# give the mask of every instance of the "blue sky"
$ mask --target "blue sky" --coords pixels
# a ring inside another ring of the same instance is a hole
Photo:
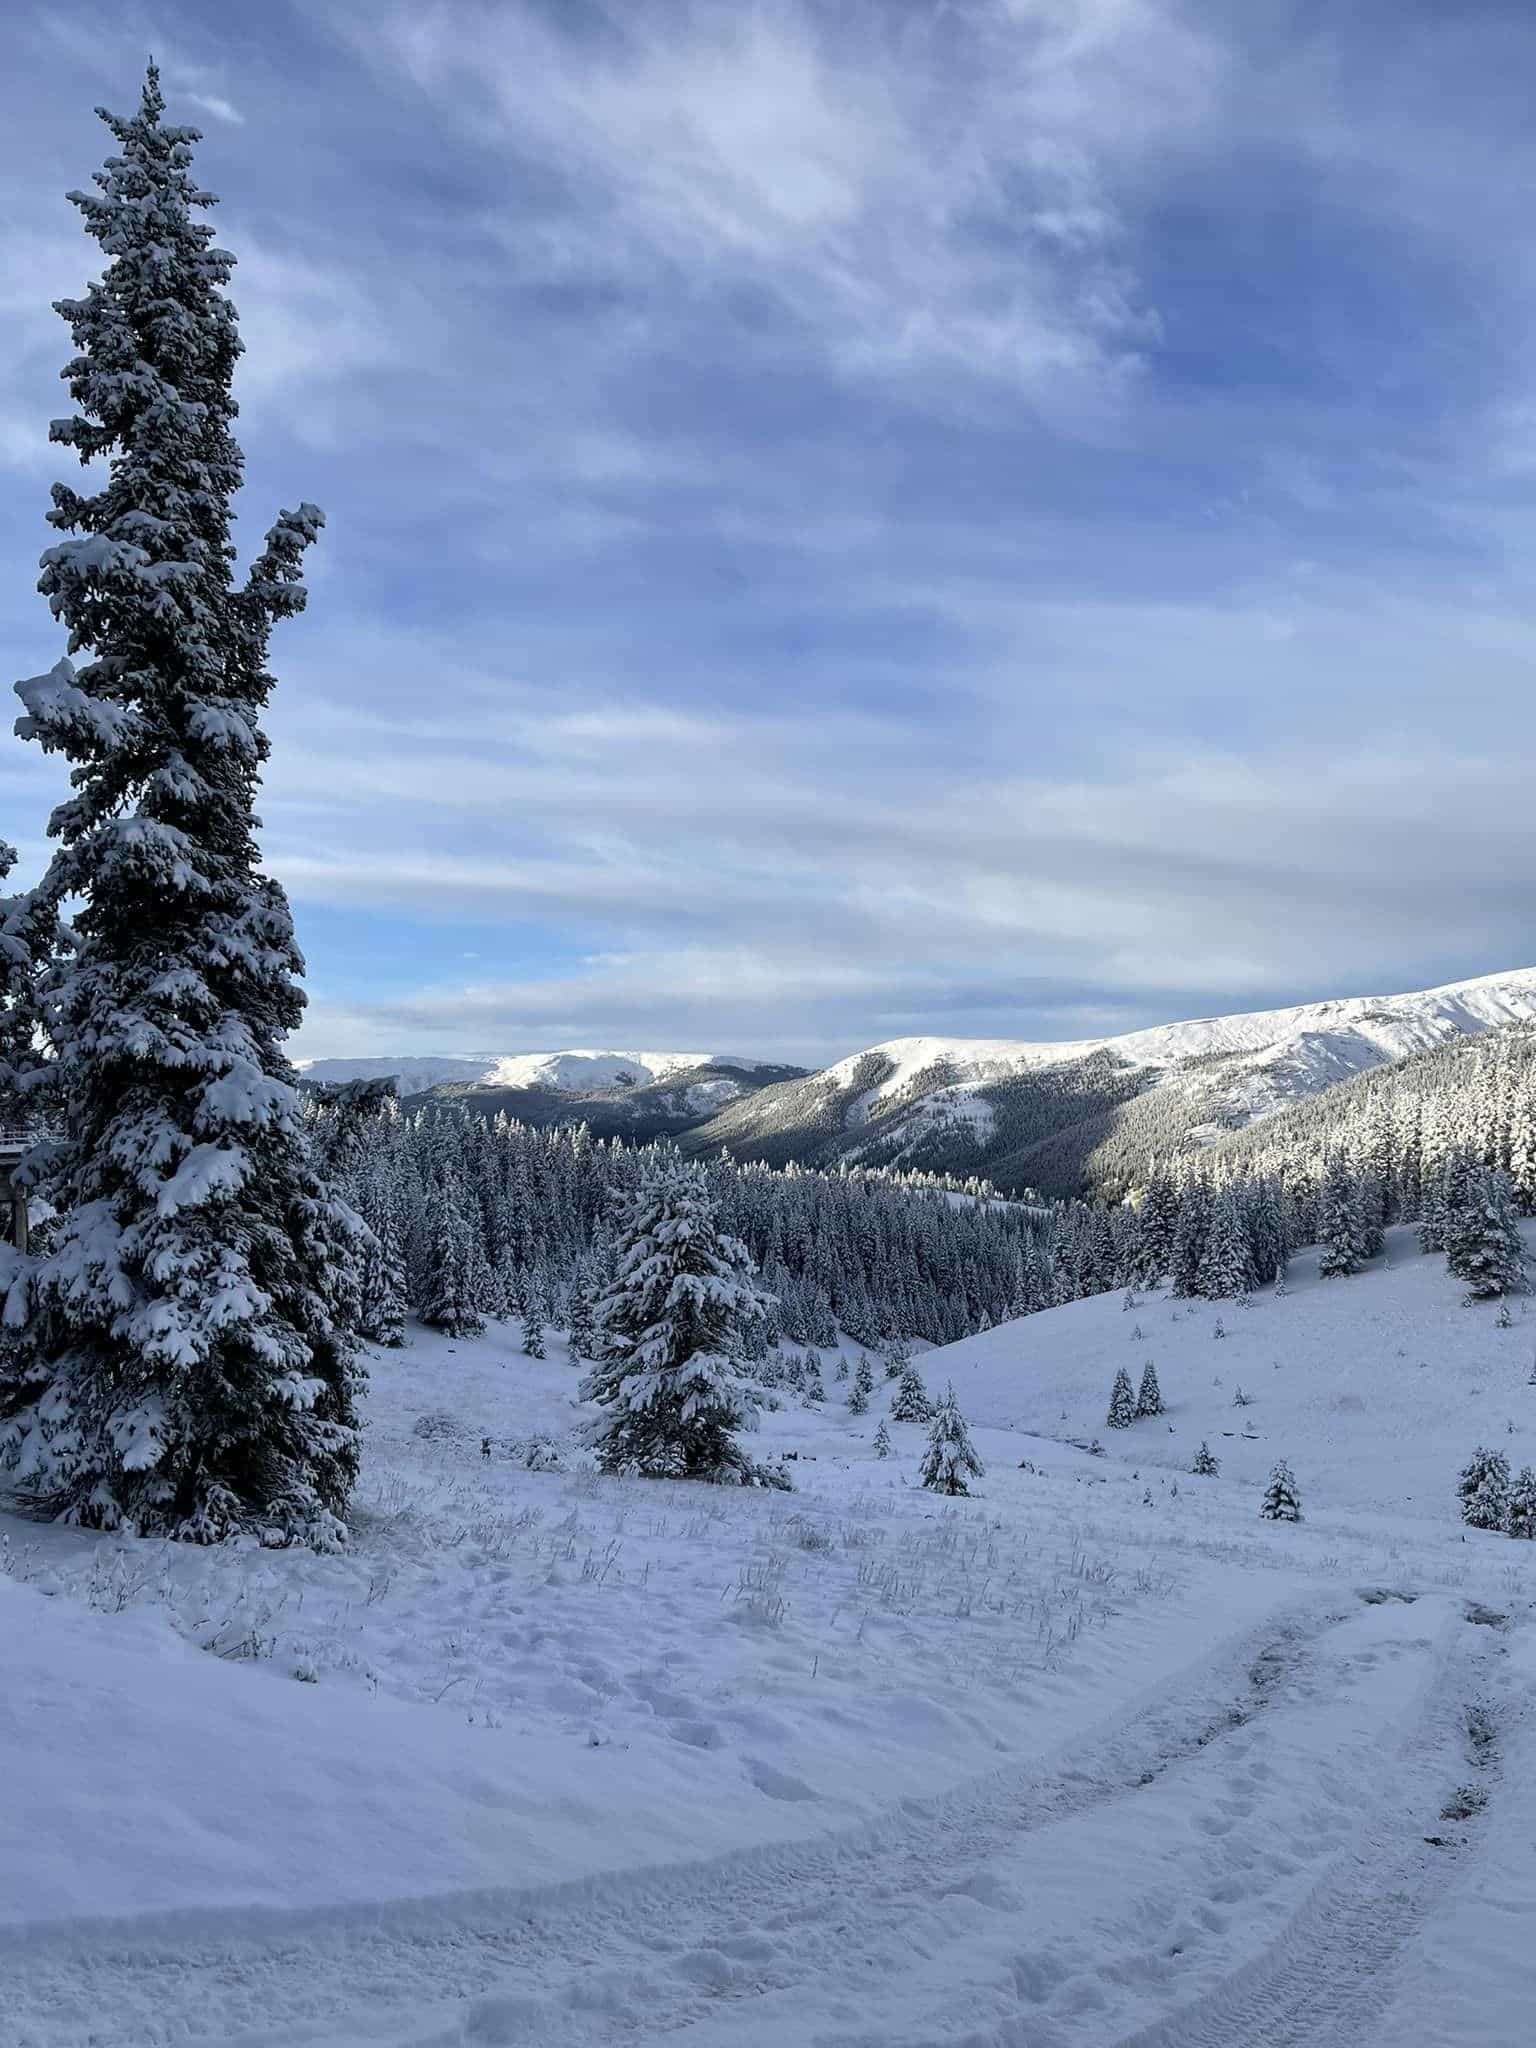
[[[198,122],[249,351],[241,378],[248,545],[280,504],[313,497],[329,515],[306,617],[280,630],[264,842],[292,895],[311,969],[305,1053],[507,1050],[575,1043],[709,1047],[816,1061],[898,1033],[1064,1037],[1336,993],[1406,988],[1534,961],[1536,540],[1535,22],[1527,5],[1158,0],[414,0],[32,6],[18,0],[0,92],[0,654],[8,677],[37,673],[60,649],[34,581],[67,336],[47,302],[85,282],[93,253],[63,197],[105,153],[93,105],[129,106],[153,49],[176,116]],[[36,865],[58,765],[0,738],[0,824]]]

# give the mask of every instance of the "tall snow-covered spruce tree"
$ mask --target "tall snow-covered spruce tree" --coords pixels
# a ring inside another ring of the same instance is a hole
[[[0,1455],[37,1502],[75,1523],[213,1541],[247,1528],[269,1541],[337,1541],[357,1468],[355,1352],[348,1327],[361,1225],[315,1169],[283,1040],[302,1016],[301,961],[283,891],[259,870],[253,799],[268,745],[258,720],[274,683],[265,658],[271,624],[303,608],[300,560],[323,522],[312,505],[279,515],[243,584],[234,577],[231,501],[242,478],[231,383],[241,344],[226,287],[234,259],[216,247],[190,163],[197,130],[169,125],[153,67],[132,118],[101,115],[118,144],[88,193],[71,194],[108,263],[81,299],[59,303],[77,351],[63,373],[77,411],[52,425],[52,439],[103,465],[86,493],[56,484],[49,521],[65,537],[43,554],[40,588],[68,632],[68,658],[18,689],[27,710],[17,731],[70,762],[73,791],[50,821],[57,846],[40,898],[77,905],[72,946],[44,974],[37,995],[61,1125],[43,1190],[60,1214],[44,1252],[10,1277],[6,1315],[25,1337],[0,1389]]]
[[[748,1332],[769,1307],[742,1242],[720,1232],[703,1174],[696,1166],[666,1160],[628,1197],[616,1236],[612,1280],[596,1305],[594,1345],[599,1358],[580,1391],[607,1411],[590,1426],[589,1437],[603,1470],[734,1484],[788,1485],[778,1471],[751,1459],[737,1437],[755,1418],[755,1396],[740,1374]]]

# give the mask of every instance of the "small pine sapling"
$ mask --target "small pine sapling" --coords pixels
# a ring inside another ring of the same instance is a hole
[[[1106,1420],[1109,1427],[1119,1429],[1129,1427],[1136,1417],[1136,1402],[1134,1389],[1126,1370],[1122,1368],[1117,1371],[1114,1381]]]
[[[817,1406],[825,1402],[826,1392],[819,1360],[814,1355],[807,1353],[802,1374],[801,1390],[803,1401]]]
[[[882,1419],[873,1442],[873,1449],[878,1458],[884,1459],[892,1456],[893,1446],[886,1422]]]
[[[1293,1473],[1286,1460],[1279,1460],[1273,1468],[1270,1481],[1261,1502],[1260,1513],[1262,1518],[1274,1521],[1299,1522],[1302,1518],[1300,1499]]]
[[[1191,1467],[1192,1473],[1198,1476],[1218,1476],[1220,1468],[1219,1461],[1210,1450],[1206,1441],[1203,1439]]]
[[[928,1422],[934,1414],[921,1374],[915,1362],[909,1362],[904,1368],[889,1411],[891,1419],[901,1422]]]
[[[849,1413],[860,1414],[866,1413],[875,1384],[873,1365],[867,1354],[861,1355],[851,1383],[848,1399]]]
[[[954,1387],[950,1382],[943,1399],[933,1414],[927,1449],[921,1470],[921,1483],[926,1489],[952,1496],[963,1496],[969,1493],[968,1479],[983,1476],[984,1467],[971,1443]]]

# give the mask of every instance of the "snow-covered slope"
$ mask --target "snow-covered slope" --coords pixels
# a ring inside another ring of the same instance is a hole
[[[1244,1056],[1255,1072],[1282,1063],[1291,1071],[1285,1094],[1294,1095],[1327,1085],[1349,1073],[1431,1047],[1449,1038],[1505,1024],[1536,1022],[1536,968],[1509,971],[1416,993],[1332,999],[1305,1005],[1177,1022],[1114,1036],[1066,1041],[1022,1041],[919,1036],[886,1041],[824,1069],[824,1079],[848,1084],[872,1053],[888,1061],[888,1072],[872,1093],[875,1102],[900,1094],[919,1077],[943,1065],[958,1081],[981,1081],[1107,1053],[1131,1065],[1164,1069],[1211,1057]]]
[[[915,1037],[884,1041],[805,1079],[772,1087],[730,1107],[693,1136],[700,1151],[724,1145],[739,1156],[849,1158],[991,1172],[1004,1181],[1065,1192],[1092,1169],[1092,1150],[1131,1115],[1148,1124],[1164,1148],[1266,1115],[1371,1067],[1499,1026],[1536,1023],[1536,969],[1520,969],[1408,994],[1343,998],[1280,1009],[1185,1021],[1109,1037],[1057,1042]],[[1081,1138],[1047,1158],[1051,1141],[1075,1130]],[[1150,1110],[1127,1107],[1154,1090],[1162,1091]]]
[[[1443,1523],[1455,1518],[1455,1476],[1478,1441],[1494,1444],[1518,1463],[1536,1463],[1536,1305],[1517,1298],[1509,1328],[1499,1328],[1497,1304],[1466,1305],[1442,1258],[1420,1254],[1413,1228],[1390,1230],[1386,1257],[1351,1278],[1319,1279],[1315,1249],[1292,1260],[1284,1295],[1255,1294],[1248,1306],[1143,1295],[1129,1308],[1120,1293],[1096,1296],[998,1327],[924,1356],[930,1380],[953,1379],[967,1414],[987,1425],[1059,1441],[1099,1439],[1109,1468],[1129,1466],[1147,1480],[1176,1476],[1181,1487],[1202,1438],[1222,1462],[1222,1478],[1256,1492],[1277,1457],[1292,1461],[1309,1506],[1363,1508]],[[1168,1413],[1117,1431],[1105,1426],[1112,1380],[1122,1365],[1138,1387],[1147,1361],[1154,1363]]]
[[[856,1417],[826,1356],[827,1406],[767,1415],[762,1450],[794,1454],[795,1495],[597,1477],[580,1463],[576,1376],[561,1344],[533,1363],[506,1326],[461,1343],[415,1330],[407,1350],[375,1357],[355,1539],[343,1555],[168,1545],[0,1519],[0,1956],[7,2040],[44,2048],[260,2043],[266,2048],[789,2048],[968,2048],[1049,2042],[1052,2048],[1526,2048],[1536,1987],[1528,1929],[1536,1909],[1536,1546],[1459,1528],[1454,1470],[1478,1435],[1536,1457],[1536,1389],[1525,1388],[1536,1313],[1500,1332],[1494,1311],[1464,1309],[1441,1265],[1394,1244],[1393,1267],[1326,1284],[1300,1259],[1290,1294],[1241,1310],[1105,1297],[923,1355],[930,1388],[954,1377],[987,1467],[975,1499],[941,1502],[915,1485],[923,1426],[890,1422],[893,1456],[873,1454],[891,1383]],[[1102,1427],[1110,1375],[1156,1357],[1171,1414],[1117,1435]],[[1275,1454],[1293,1461],[1307,1517],[1298,1527],[1260,1522],[1257,1490]],[[533,1432],[555,1444],[563,1470],[526,1469]],[[1213,1480],[1186,1470],[1201,1435],[1223,1460]],[[1101,1436],[1102,1458],[1060,1439]]]

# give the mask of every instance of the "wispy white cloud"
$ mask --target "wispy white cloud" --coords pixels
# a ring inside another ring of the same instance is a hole
[[[1198,120],[1220,74],[1219,46],[1163,8],[1147,4],[1015,6],[999,0],[959,9],[807,8],[798,4],[609,6],[592,26],[530,6],[451,0],[433,8],[371,10],[357,30],[366,48],[452,107],[510,161],[563,181],[564,201],[502,222],[511,250],[557,277],[648,277],[688,294],[756,290],[804,328],[843,371],[943,381],[970,374],[1001,382],[1059,413],[1111,392],[1156,332],[1156,311],[1144,303],[1098,158],[1134,156],[1151,134]]]
[[[196,91],[190,91],[185,95],[190,104],[220,121],[231,125],[242,126],[245,122],[245,116],[226,98],[219,94]]]

